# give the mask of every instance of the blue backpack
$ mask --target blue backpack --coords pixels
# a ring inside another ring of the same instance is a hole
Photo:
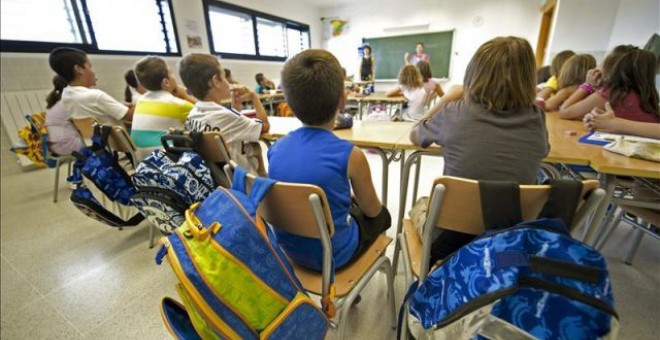
[[[414,335],[426,337],[466,338],[543,339],[579,339],[616,338],[618,331],[618,320],[605,258],[595,250],[572,238],[566,226],[572,220],[576,199],[556,194],[555,186],[543,211],[547,216],[560,218],[541,218],[537,220],[489,230],[446,258],[432,271],[421,285],[413,284],[405,298],[409,303],[410,325]],[[505,221],[513,215],[515,220],[520,218],[515,206],[502,213],[503,204],[497,209],[486,209],[484,221]],[[508,204],[519,204],[519,195],[484,194],[487,190],[481,193],[482,201],[506,201],[511,198]],[[577,193],[581,191],[579,187],[567,189]],[[404,310],[399,319],[401,325]]]
[[[131,205],[130,198],[137,192],[126,171],[119,162],[119,153],[108,148],[108,140],[112,127],[108,126],[97,125],[94,129],[94,133],[92,137],[92,146],[84,148],[80,151],[73,154],[77,159],[74,163],[73,174],[69,180],[77,184],[77,188],[73,192],[70,198],[75,207],[86,215],[112,227],[134,226],[140,223],[144,218],[135,207]],[[130,155],[125,155],[131,162]]]
[[[250,194],[246,194],[246,170],[236,167],[232,189],[219,188],[201,203],[194,204],[186,213],[186,221],[170,235],[161,239],[162,246],[156,258],[158,265],[166,257],[179,282],[176,287],[183,304],[179,304],[168,298],[164,299],[161,308],[164,323],[173,336],[186,339],[323,339],[328,329],[328,321],[324,313],[307,294],[296,276],[287,258],[277,244],[273,233],[257,213],[257,206],[273,185],[273,180],[259,177],[252,183]]]
[[[195,152],[193,146],[197,144],[201,134],[197,134],[192,138],[181,135],[164,135],[162,139],[165,150],[155,150],[140,163],[131,178],[138,191],[132,196],[131,201],[147,219],[151,223],[162,231],[168,233],[179,227],[185,220],[185,212],[192,204],[203,201],[216,187],[209,165],[202,158],[199,153]],[[167,143],[172,140],[180,142],[185,141],[190,145],[188,147],[174,146]]]

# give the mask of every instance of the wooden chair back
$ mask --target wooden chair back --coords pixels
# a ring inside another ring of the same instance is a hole
[[[439,177],[434,182],[434,187],[438,184],[444,185],[445,191],[442,204],[440,208],[438,221],[436,227],[475,235],[479,235],[485,231],[484,221],[482,215],[482,207],[478,181],[452,177]],[[537,218],[549,196],[551,189],[550,185],[520,185],[520,191],[521,209],[523,221],[533,220]],[[597,180],[585,180],[583,184],[582,193],[583,200],[578,206],[578,212],[590,193],[599,186]],[[576,214],[573,227],[578,223],[578,214]]]
[[[258,209],[259,214],[270,224],[280,230],[292,234],[311,238],[320,239],[321,235],[317,227],[317,221],[309,198],[316,194],[320,200],[324,218],[328,229],[328,235],[331,237],[334,233],[334,225],[327,198],[323,190],[319,187],[313,185],[281,182],[277,182],[265,197]],[[255,178],[253,174],[248,174],[247,183],[248,191]]]

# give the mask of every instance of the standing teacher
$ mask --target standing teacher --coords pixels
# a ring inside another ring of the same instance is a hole
[[[361,59],[360,72],[360,81],[371,81],[375,79],[375,74],[374,70],[375,66],[375,62],[373,57],[371,48],[368,44],[363,47],[363,58]]]
[[[407,51],[404,55],[404,61],[406,65],[415,65],[420,61],[424,61],[429,62],[430,58],[428,54],[424,53],[424,43],[420,42],[419,41],[416,45],[416,53],[411,56]]]

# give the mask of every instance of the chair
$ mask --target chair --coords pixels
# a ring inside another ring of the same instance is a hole
[[[428,92],[427,92],[423,100],[423,105],[426,110],[430,109],[433,105],[438,96],[437,93],[438,92],[432,91]]]
[[[77,129],[84,140],[90,140],[93,135],[94,129],[94,125],[99,123],[95,119],[90,117],[91,118],[77,119],[71,119],[72,122],[76,129]]]
[[[332,252],[331,237],[334,232],[333,221],[325,193],[322,189],[314,185],[277,182],[266,196],[258,210],[260,215],[273,227],[292,234],[306,237],[320,239],[323,245],[323,269],[321,274],[301,267],[292,262],[295,273],[307,291],[322,296],[327,296],[331,291],[330,278],[334,275],[335,294],[338,298],[336,305],[340,309],[337,321],[338,339],[344,339],[347,314],[354,301],[375,273],[380,270],[386,273],[388,290],[388,308],[391,314],[391,327],[396,329],[396,315],[393,291],[393,275],[390,260],[385,255],[385,251],[392,239],[382,234],[363,255],[343,268],[332,272]],[[248,173],[247,185],[249,189],[255,177]],[[225,168],[228,173],[229,164]]]
[[[410,220],[403,220],[403,231],[397,237],[403,257],[404,270],[407,288],[412,284],[413,276],[418,278],[420,283],[424,281],[428,274],[430,269],[429,263],[430,259],[433,227],[476,235],[482,234],[485,230],[483,219],[479,185],[478,181],[452,177],[439,177],[434,182],[422,239],[418,234]],[[551,187],[547,185],[520,185],[520,191],[521,209],[523,221],[535,220],[549,197]],[[582,201],[578,206],[570,230],[585,223],[587,219],[605,196],[605,192],[595,180],[582,181]],[[407,322],[403,322],[404,332],[407,327]]]
[[[51,152],[48,142],[48,135],[43,133],[42,138],[42,154],[46,165],[50,168],[54,168],[55,170],[54,192],[53,201],[55,204],[58,200],[59,187],[60,171],[60,167],[66,163],[68,167],[67,176],[71,175],[72,169],[72,164],[76,159],[73,155],[68,155],[58,156]]]
[[[629,205],[619,204],[620,211],[612,223],[606,225],[602,235],[596,243],[595,247],[598,251],[606,244],[614,230],[619,224],[623,218],[625,213],[630,213],[638,218],[633,221],[627,220],[633,227],[634,234],[628,250],[624,258],[624,263],[631,265],[644,235],[648,234],[660,241],[660,234],[654,232],[649,229],[649,225],[660,226],[660,210]],[[617,206],[614,206],[610,209],[616,210]]]

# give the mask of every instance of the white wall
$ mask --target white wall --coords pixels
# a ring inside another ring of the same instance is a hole
[[[612,47],[622,44],[630,44],[642,47],[653,33],[660,32],[660,0],[559,0],[555,19],[554,28],[548,50],[547,64],[555,54],[563,50],[570,49],[578,52],[591,53],[600,61]]]
[[[1,92],[37,89],[47,89],[51,87],[51,79],[54,74],[48,66],[48,55],[36,53],[0,53],[0,70]],[[181,50],[184,54],[188,52],[208,52],[208,43],[202,0],[173,0],[173,10],[176,22]],[[313,47],[321,47],[321,26],[319,10],[304,0],[279,0],[275,2],[259,0],[228,0],[227,2],[296,21],[310,25],[311,43]],[[140,56],[90,55],[98,80],[98,87],[118,99],[123,99],[124,80],[123,75],[125,71],[133,66]],[[283,62],[273,62],[222,60],[223,67],[230,68],[235,78],[246,85],[254,86],[254,73],[261,72],[272,78],[278,78]],[[201,35],[203,45],[202,49],[188,49],[186,35]],[[176,71],[176,62],[181,58],[175,57],[167,57],[168,64]],[[189,27],[191,23],[196,23],[197,31],[193,32]],[[123,24],[119,19],[118,24]]]
[[[511,35],[526,38],[535,49],[540,24],[542,0],[502,0],[498,1],[480,0],[413,0],[390,2],[385,3],[379,0],[360,0],[353,3],[320,11],[324,17],[337,17],[348,21],[345,31],[340,37],[331,37],[328,30],[324,30],[324,46],[338,57],[349,73],[357,73],[359,66],[359,56],[356,50],[361,44],[363,38],[442,31],[455,29],[453,53],[450,70],[450,83],[462,83],[465,69],[470,59],[479,46],[491,38]],[[392,32],[391,28],[419,25],[428,24],[428,30],[411,30],[399,29]],[[475,17],[481,17],[481,24],[474,24]],[[415,46],[410,46],[410,52],[414,52]],[[373,54],[377,58],[378,50]],[[401,51],[402,59],[405,51]],[[386,86],[378,89],[385,90]]]

